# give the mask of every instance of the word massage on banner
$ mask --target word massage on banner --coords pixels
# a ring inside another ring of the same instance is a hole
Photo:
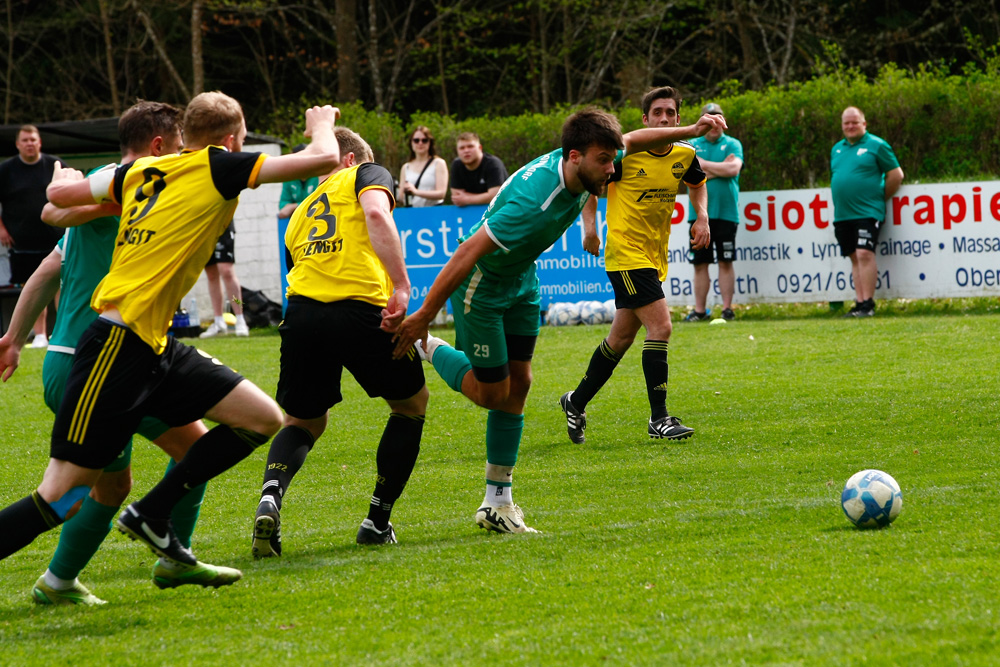
[[[946,184],[904,185],[887,205],[887,219],[882,228],[876,252],[878,265],[877,298],[926,298],[1000,295],[1000,181]],[[739,205],[743,217],[738,231],[735,267],[737,303],[833,301],[853,300],[854,293],[850,260],[842,257],[833,230],[833,208],[829,188],[741,193]],[[396,210],[395,216],[412,285],[411,310],[419,306],[438,272],[455,250],[459,237],[479,221],[486,207],[438,207]],[[609,299],[614,296],[604,268],[603,245],[606,237],[606,199],[599,202],[597,222],[603,250],[598,258],[582,250],[583,224],[579,218],[536,262],[543,303]],[[688,258],[688,197],[677,196],[669,244],[669,272],[662,289],[671,305],[693,305],[693,269]],[[716,295],[715,267],[710,270]]]

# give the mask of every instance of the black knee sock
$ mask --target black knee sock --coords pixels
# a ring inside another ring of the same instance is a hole
[[[182,460],[168,472],[154,488],[135,504],[139,511],[150,518],[167,519],[177,502],[193,489],[234,466],[267,441],[266,436],[241,429],[235,429],[220,424],[195,442]]]
[[[668,379],[668,341],[645,340],[643,345],[642,358],[642,364],[651,415],[651,419],[656,420],[667,416],[666,402]]]
[[[573,392],[570,399],[575,408],[581,411],[585,411],[586,406],[610,378],[622,357],[610,347],[606,339],[595,349],[585,374],[578,386]]]
[[[377,474],[375,487],[371,500],[368,516],[379,530],[384,530],[388,524],[393,505],[402,493],[414,467],[418,455],[424,420],[424,415],[414,416],[392,413],[387,422],[381,438],[377,452]]]
[[[314,444],[314,440],[309,432],[299,426],[286,426],[275,436],[270,448],[262,486],[261,496],[270,495],[276,506],[280,511],[283,496],[295,474],[299,471]]]
[[[0,533],[5,537],[0,542],[0,560],[20,550],[31,543],[36,537],[46,531],[59,525],[63,522],[36,490],[30,495],[17,501],[0,511]]]

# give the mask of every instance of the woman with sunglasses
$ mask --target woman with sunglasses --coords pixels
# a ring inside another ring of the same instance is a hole
[[[403,165],[400,173],[398,191],[398,203],[414,207],[434,206],[442,203],[447,193],[448,183],[448,170],[446,162],[436,155],[434,140],[427,126],[418,126],[411,134],[409,140],[410,160]]]

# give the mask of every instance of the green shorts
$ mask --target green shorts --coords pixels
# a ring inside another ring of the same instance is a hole
[[[540,318],[540,295],[538,278],[533,268],[517,277],[498,279],[485,277],[477,267],[451,296],[451,300],[456,330],[456,348],[465,352],[474,367],[485,368],[501,367],[508,363],[507,335],[538,337]]]
[[[53,413],[57,412],[60,405],[73,361],[73,355],[67,353],[50,350],[46,352],[43,364],[44,401]],[[148,416],[141,421],[138,432],[151,441],[159,437],[170,428],[164,423]],[[124,470],[130,465],[132,448],[131,440],[118,458],[103,470],[113,472]]]

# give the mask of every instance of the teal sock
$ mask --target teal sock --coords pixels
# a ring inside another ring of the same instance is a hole
[[[76,578],[95,554],[111,529],[111,523],[120,507],[104,505],[87,496],[77,514],[63,525],[57,548],[48,568],[53,574],[61,579],[72,580]]]
[[[523,432],[524,418],[523,414],[513,414],[496,410],[490,410],[488,414],[486,433],[487,463],[499,466],[512,466],[516,465],[521,437]],[[489,482],[494,484],[498,482]]]
[[[175,534],[183,546],[190,548],[193,532],[200,514],[200,510],[206,490],[207,484],[200,484],[191,489],[173,508],[170,518]],[[168,473],[177,463],[171,458],[167,467]]]
[[[462,381],[467,373],[472,370],[472,366],[465,353],[449,345],[439,345],[433,353],[432,364],[437,372],[450,388],[461,393]]]

